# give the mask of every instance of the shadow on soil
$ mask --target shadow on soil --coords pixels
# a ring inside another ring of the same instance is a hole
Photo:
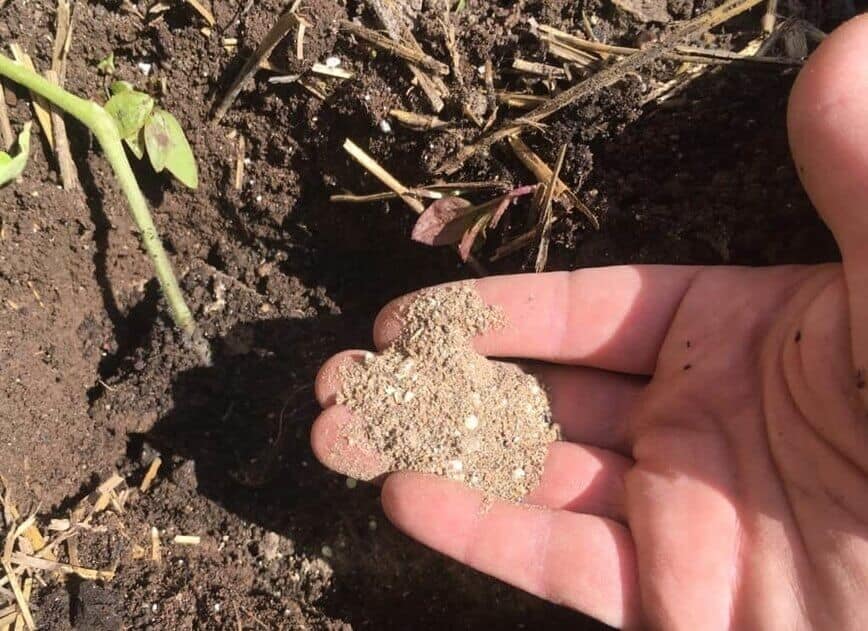
[[[318,411],[311,388],[317,366],[329,353],[347,346],[356,346],[367,336],[367,327],[350,326],[342,316],[324,316],[308,320],[281,319],[240,324],[214,346],[219,349],[213,367],[192,369],[181,374],[173,381],[172,396],[176,406],[146,435],[133,440],[133,451],[144,439],[177,461],[194,460],[199,492],[247,521],[290,538],[298,551],[322,557],[324,545],[333,551],[329,561],[334,570],[333,591],[317,604],[328,615],[348,621],[356,628],[388,629],[415,626],[422,628],[475,628],[481,625],[502,629],[515,628],[603,628],[571,612],[543,602],[485,578],[408,540],[386,523],[379,506],[377,489],[364,485],[349,490],[343,478],[329,472],[315,461],[308,443],[309,428]],[[241,354],[234,352],[241,346],[249,351]]]

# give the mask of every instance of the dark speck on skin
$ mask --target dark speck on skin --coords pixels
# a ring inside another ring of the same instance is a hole
[[[683,370],[686,371],[690,370],[692,367],[692,365],[688,363],[684,365]]]
[[[801,331],[799,330],[795,332],[794,340],[797,344],[798,343],[801,341],[802,335]]]

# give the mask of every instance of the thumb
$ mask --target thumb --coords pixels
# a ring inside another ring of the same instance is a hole
[[[868,368],[868,14],[846,23],[829,36],[806,63],[795,83],[790,99],[788,115],[789,137],[795,163],[807,193],[834,235],[842,254],[849,297],[851,329],[855,367],[864,371]]]

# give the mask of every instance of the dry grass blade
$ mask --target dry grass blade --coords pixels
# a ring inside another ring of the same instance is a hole
[[[518,72],[552,79],[566,79],[566,72],[561,68],[538,62],[534,62],[522,59],[515,59],[512,65],[512,69]]]
[[[33,579],[29,578],[25,578],[22,591],[25,601],[29,603],[31,596]],[[22,611],[16,617],[13,631],[21,631],[25,628],[26,622]]]
[[[12,557],[12,562],[20,566],[33,570],[37,570],[75,575],[87,580],[98,580],[109,581],[113,579],[115,575],[115,570],[99,570],[61,562],[48,560],[35,556],[27,555],[20,552],[15,552]]]
[[[761,19],[761,27],[764,34],[769,35],[774,31],[777,18],[777,10],[778,0],[767,0],[766,9]]]
[[[17,577],[8,561],[2,560],[2,566],[5,572],[19,608],[20,615],[22,616],[28,629],[33,630],[36,628],[32,615],[29,608],[29,603],[25,597]]]
[[[216,22],[211,10],[206,7],[200,0],[184,0],[193,8],[205,19],[209,26],[213,27]]]
[[[449,159],[437,170],[441,173],[450,174],[455,172],[472,156],[479,151],[528,127],[537,124],[578,99],[586,97],[621,80],[628,73],[637,71],[660,58],[684,40],[696,37],[702,33],[759,4],[763,0],[727,0],[722,5],[686,22],[679,28],[662,38],[657,44],[627,56],[559,94],[521,118],[506,122],[501,128],[482,137],[476,143],[466,146],[455,155]]]
[[[150,464],[148,470],[143,478],[139,488],[142,493],[144,493],[148,491],[156,477],[162,462],[161,457],[155,457]],[[238,145],[240,150],[238,155],[242,156],[240,161],[242,165],[242,179],[243,177],[243,172],[244,136],[240,135],[239,138]],[[236,172],[236,188],[240,188],[238,185],[238,178]]]
[[[685,62],[703,64],[712,64],[726,62],[739,62],[757,64],[793,66],[799,66],[803,62],[799,60],[781,57],[773,57],[684,45],[673,46],[673,52],[666,52],[662,58]],[[588,51],[600,55],[617,55],[622,56],[631,55],[640,51],[640,49],[631,47],[612,45],[589,40],[540,24],[539,29],[543,34],[542,39],[551,45],[560,44],[570,50],[578,52]],[[569,45],[560,43],[559,40],[569,41]]]
[[[422,131],[440,129],[449,126],[450,123],[435,116],[416,113],[398,109],[392,109],[389,114],[401,124],[411,129]]]
[[[511,148],[520,161],[532,172],[540,183],[545,184],[549,181],[552,175],[551,169],[518,136],[511,136],[508,140]],[[585,215],[597,230],[600,226],[599,221],[595,215],[563,181],[558,178],[556,182],[555,196],[567,209],[576,208]]]
[[[157,563],[161,563],[162,558],[161,553],[161,545],[158,528],[152,526],[150,530],[151,548],[151,560]]]
[[[552,202],[557,188],[560,181],[559,176],[563,166],[567,147],[565,143],[560,149],[555,167],[548,182],[546,183],[544,196],[542,201],[540,217],[541,231],[540,242],[535,267],[536,274],[544,271],[547,263],[551,232],[553,221]]]
[[[404,45],[419,54],[425,54],[413,34],[413,26],[415,19],[413,6],[409,3],[398,3],[391,0],[369,0],[368,3],[380,22],[384,25],[386,31],[392,41]],[[418,64],[406,61],[408,67],[415,81],[425,95],[435,112],[440,112],[446,106],[443,97],[450,92],[445,84],[437,73],[430,75]]]
[[[3,145],[2,149],[7,151],[15,143],[15,136],[12,129],[8,111],[8,107],[5,96],[5,90],[1,81],[0,84],[0,135]]]
[[[353,77],[355,75],[350,71],[337,67],[331,67],[321,63],[314,63],[310,71],[321,75],[344,79],[348,79]]]
[[[50,111],[55,143],[55,151],[64,190],[71,191],[80,189],[78,172],[72,157],[63,114],[58,108],[50,105]],[[56,85],[60,85],[60,78],[57,72],[53,69],[45,72],[47,79]]]
[[[547,97],[537,95],[514,92],[505,92],[497,92],[497,98],[499,102],[508,106],[525,109],[531,109],[549,100]]]
[[[424,205],[417,199],[411,196],[409,189],[389,173],[370,156],[356,144],[347,138],[343,146],[345,151],[363,167],[399,196],[415,213],[420,214],[424,211]]]
[[[57,0],[55,36],[52,57],[52,62],[51,69],[57,73],[58,81],[58,85],[62,86],[65,82],[66,76],[66,64],[72,38],[72,12],[70,4],[68,0]]]
[[[244,136],[239,134],[236,146],[236,161],[234,179],[234,187],[236,191],[241,191],[243,188],[245,173],[246,149],[246,140]],[[141,488],[141,492],[145,492],[148,488]],[[155,466],[152,461],[151,467]],[[142,485],[146,484],[143,479]],[[158,457],[155,461],[160,460]],[[151,473],[149,468],[148,474]],[[151,485],[148,482],[148,487]],[[147,480],[148,475],[145,476]]]
[[[42,129],[50,148],[54,150],[54,141],[51,117],[48,103],[41,97],[31,92],[31,98],[36,116]],[[16,61],[30,70],[37,72],[32,60],[17,43],[11,43],[10,48]]]
[[[461,182],[434,184],[414,189],[410,189],[411,193],[434,199],[442,198],[441,192],[445,192],[451,195],[459,195],[471,191],[488,190],[493,189],[506,190],[511,186],[501,181],[490,180],[492,181]],[[365,203],[393,199],[399,196],[394,192],[384,192],[364,195],[344,194],[337,194],[330,196],[330,201],[334,203]]]
[[[582,67],[588,67],[598,62],[599,58],[589,54],[579,49],[554,39],[546,40],[549,53],[564,60],[578,65]]]
[[[248,80],[255,74],[263,60],[266,60],[277,45],[286,35],[292,27],[298,23],[298,18],[291,9],[282,14],[263,39],[252,56],[248,58],[227,92],[216,107],[213,119],[218,122],[226,113]]]
[[[346,19],[341,21],[341,29],[381,49],[391,53],[423,69],[442,75],[448,75],[450,71],[448,66],[425,53],[415,48],[396,41],[358,23]]]

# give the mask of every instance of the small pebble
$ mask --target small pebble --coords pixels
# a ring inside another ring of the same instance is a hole
[[[341,61],[339,57],[331,56],[325,59],[325,65],[330,68],[335,68],[341,66]]]
[[[375,354],[369,351],[366,351],[363,356],[363,360],[365,364],[372,364],[375,358]]]
[[[461,460],[456,459],[452,460],[451,460],[449,464],[451,469],[456,472],[461,472],[463,469],[463,464]]]
[[[333,556],[333,551],[331,547],[327,545],[323,545],[321,549],[322,556],[326,557],[327,558],[332,558]]]
[[[524,478],[526,474],[523,468],[516,468],[513,472],[513,478],[517,480]]]
[[[386,120],[384,119],[380,121],[379,126],[380,130],[384,133],[388,134],[392,132],[392,128],[390,123]]]
[[[358,483],[358,480],[354,478],[350,477],[348,477],[345,481],[347,488],[352,489],[356,488]]]
[[[469,414],[465,419],[464,423],[466,428],[471,431],[476,429],[479,425],[479,420],[477,416],[473,414]]]
[[[143,62],[139,62],[137,65],[138,69],[147,77],[151,72],[153,66],[151,63]]]

